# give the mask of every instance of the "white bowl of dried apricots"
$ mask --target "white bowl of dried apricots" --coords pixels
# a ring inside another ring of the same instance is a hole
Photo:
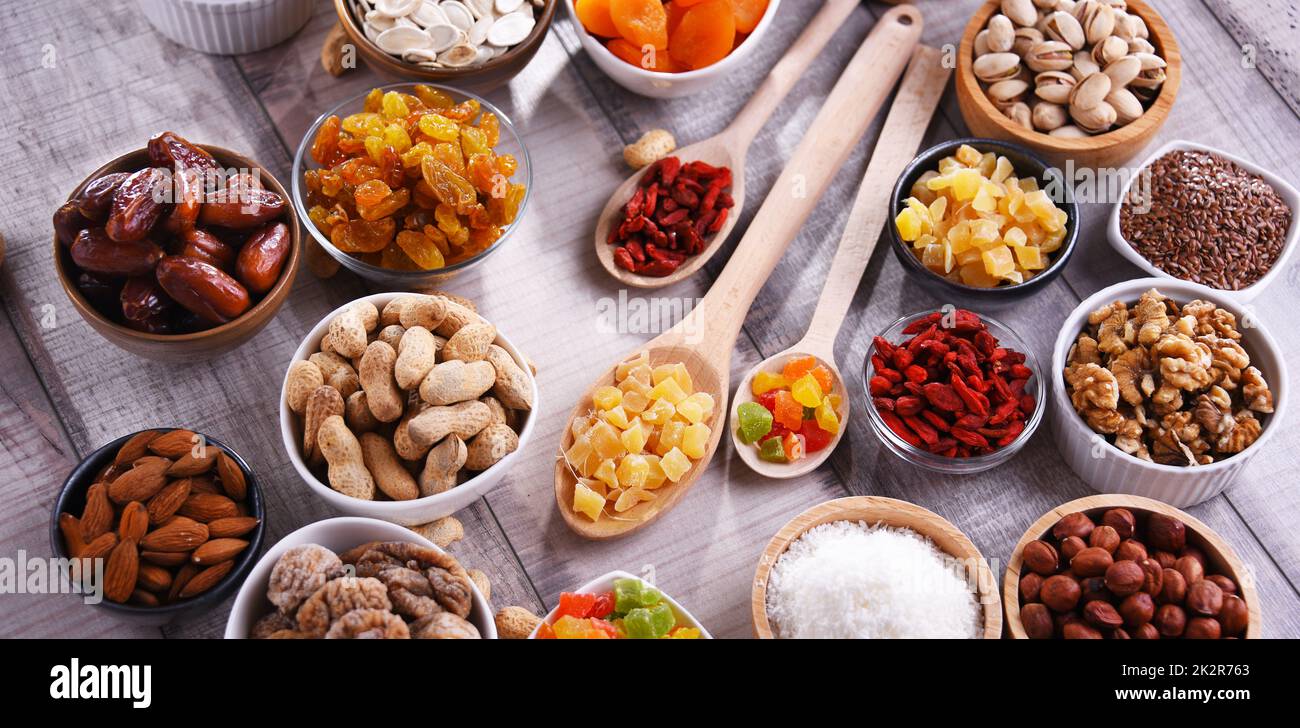
[[[528,150],[506,114],[479,96],[448,87],[408,83],[382,86],[345,101],[322,115],[306,133],[294,159],[292,189],[295,208],[315,242],[342,267],[391,289],[407,290],[442,280],[475,265],[503,245],[519,225],[532,189],[532,172]],[[325,257],[323,272],[330,273],[329,259]]]

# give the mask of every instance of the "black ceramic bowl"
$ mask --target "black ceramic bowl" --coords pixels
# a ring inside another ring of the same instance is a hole
[[[255,475],[245,460],[225,443],[203,434],[209,444],[219,447],[232,457],[243,472],[247,483],[247,503],[249,514],[260,521],[253,531],[242,537],[249,541],[249,546],[237,556],[234,568],[212,588],[192,598],[154,607],[115,603],[104,599],[95,605],[126,621],[161,625],[182,621],[183,617],[204,612],[218,605],[235,591],[258,559],[266,526],[265,507]],[[100,447],[83,460],[69,475],[61,489],[51,515],[50,536],[53,553],[60,558],[68,558],[59,526],[59,515],[64,512],[80,514],[84,508],[86,492],[96,474],[113,460],[119,448],[139,431],[118,438]]]
[[[991,302],[1020,299],[1039,290],[1059,276],[1074,252],[1079,235],[1079,209],[1073,198],[1072,190],[1059,169],[1049,167],[1047,163],[1026,148],[1006,142],[981,138],[961,138],[944,142],[921,152],[903,171],[896,183],[891,196],[889,217],[886,225],[893,250],[900,263],[934,294],[942,298],[955,296],[968,301]],[[1064,200],[1053,198],[1054,203],[1067,212],[1066,235],[1061,246],[1052,256],[1049,266],[1032,278],[1022,283],[991,288],[979,288],[951,281],[929,270],[901,237],[892,219],[902,210],[913,183],[927,171],[937,169],[940,159],[955,154],[962,144],[968,144],[981,152],[991,152],[1008,158],[1019,177],[1031,176],[1037,178],[1041,189],[1054,179],[1064,193]]]

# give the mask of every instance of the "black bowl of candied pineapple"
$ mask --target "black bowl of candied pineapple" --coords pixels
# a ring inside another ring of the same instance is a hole
[[[519,226],[531,192],[532,171],[528,152],[509,118],[499,108],[472,94],[444,86],[404,83],[379,87],[343,102],[321,116],[307,132],[294,159],[292,187],[294,206],[316,243],[344,268],[392,289],[412,289],[442,280],[477,264],[507,241]]]

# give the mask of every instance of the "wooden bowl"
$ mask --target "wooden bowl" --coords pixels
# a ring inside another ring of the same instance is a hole
[[[1226,575],[1236,581],[1249,610],[1249,622],[1245,635],[1248,640],[1261,637],[1262,622],[1259,601],[1251,573],[1224,540],[1204,523],[1183,511],[1156,500],[1137,496],[1109,494],[1083,497],[1066,503],[1044,514],[1031,525],[1016,545],[1011,555],[1003,582],[1003,597],[1009,636],[1014,639],[1028,639],[1020,619],[1020,602],[1019,587],[1023,550],[1028,543],[1045,535],[1063,517],[1072,513],[1083,512],[1094,515],[1111,508],[1123,507],[1131,511],[1140,519],[1152,513],[1158,513],[1181,520],[1186,527],[1187,545],[1199,548],[1204,554],[1212,571]]]
[[[870,525],[881,524],[909,529],[929,539],[945,553],[974,566],[980,604],[983,608],[984,639],[998,639],[1002,631],[1002,616],[996,592],[996,580],[986,561],[969,538],[946,519],[920,506],[908,502],[885,497],[861,496],[830,500],[806,510],[791,520],[771,539],[760,558],[753,582],[751,605],[755,637],[772,640],[775,636],[766,611],[767,585],[772,567],[793,541],[815,526],[840,520],[862,521]]]
[[[299,220],[287,191],[268,170],[245,156],[218,146],[199,144],[201,148],[209,152],[224,169],[259,170],[262,185],[285,198],[285,222],[291,231],[291,250],[278,281],[261,299],[240,317],[223,325],[192,333],[168,335],[145,333],[114,322],[98,311],[73,283],[77,270],[66,247],[53,237],[53,256],[58,278],[63,289],[80,315],[103,337],[120,348],[143,358],[170,363],[187,363],[209,359],[233,349],[252,337],[268,324],[288,296],[296,275],[301,249]],[[117,157],[93,172],[67,196],[69,200],[78,195],[88,183],[106,174],[122,171],[133,171],[152,165],[144,148]]]
[[[536,24],[529,36],[506,52],[481,65],[463,68],[433,69],[406,62],[387,53],[376,46],[367,36],[351,9],[349,0],[333,0],[340,23],[349,39],[369,65],[379,73],[392,77],[452,85],[481,93],[485,93],[507,82],[529,62],[539,49],[552,22],[559,0],[547,0],[536,17]]]
[[[1008,140],[1030,147],[1061,167],[1070,159],[1078,166],[1091,168],[1120,166],[1137,155],[1148,144],[1165,121],[1174,102],[1180,84],[1182,63],[1179,48],[1169,27],[1157,12],[1141,0],[1128,0],[1128,11],[1141,17],[1151,31],[1149,40],[1167,64],[1165,81],[1156,99],[1140,118],[1129,124],[1100,135],[1077,139],[1059,138],[1020,127],[1000,112],[988,98],[973,72],[973,50],[975,37],[993,14],[999,12],[1000,0],[989,0],[972,17],[963,34],[958,51],[958,68],[955,80],[958,103],[962,116],[973,135]]]

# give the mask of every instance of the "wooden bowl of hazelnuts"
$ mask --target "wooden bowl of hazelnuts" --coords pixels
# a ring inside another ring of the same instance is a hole
[[[1176,639],[1258,638],[1262,635],[1259,601],[1251,575],[1231,548],[1208,526],[1183,511],[1151,499],[1124,495],[1097,495],[1070,501],[1043,515],[1030,526],[1013,551],[1002,586],[1008,632],[1013,639]]]

